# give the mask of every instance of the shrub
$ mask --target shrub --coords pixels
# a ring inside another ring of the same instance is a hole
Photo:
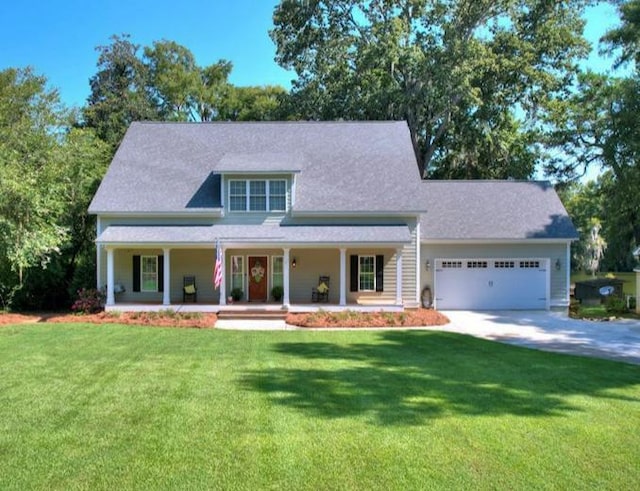
[[[99,312],[103,310],[105,301],[105,294],[101,290],[95,289],[87,289],[83,288],[83,289],[78,290],[76,300],[71,307],[74,312],[87,314]]]
[[[274,300],[277,302],[281,301],[282,298],[284,293],[284,290],[282,286],[274,286],[271,291],[271,294]]]
[[[164,318],[164,317],[172,319],[180,316],[178,314],[175,310],[171,309],[164,309],[159,311],[159,316]]]
[[[621,298],[612,296],[606,298],[605,303],[605,309],[608,313],[615,314],[620,314],[628,312],[625,300]]]
[[[238,301],[243,297],[243,293],[242,289],[238,288],[235,288],[231,290],[230,294],[233,300],[237,302]]]

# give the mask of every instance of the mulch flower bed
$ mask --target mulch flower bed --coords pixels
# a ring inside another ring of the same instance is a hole
[[[217,320],[216,313],[179,313],[171,311],[161,312],[103,312],[92,314],[54,313],[0,313],[0,325],[47,322],[52,323],[85,323],[104,324],[109,323],[118,324],[152,326],[195,328],[212,328]],[[402,312],[359,312],[349,311],[339,312],[289,313],[286,319],[287,324],[303,327],[324,328],[341,327],[399,327],[438,326],[448,324],[450,319],[434,310],[424,309]]]
[[[352,311],[336,312],[328,312],[322,311],[311,313],[288,314],[286,323],[298,326],[318,328],[327,327],[403,327],[436,326],[446,325],[450,322],[448,318],[435,310],[427,309],[418,309],[404,312],[356,312]]]
[[[57,323],[86,323],[103,324],[107,323],[118,324],[151,326],[172,327],[205,328],[212,328],[217,320],[216,314],[210,313],[186,313],[164,312],[100,312],[93,314],[78,314],[60,313],[38,314],[18,314],[10,313],[0,314],[0,325],[42,322]]]
[[[5,313],[0,313],[0,325],[18,324],[27,323],[33,323],[40,322],[44,321],[44,315],[38,314],[39,315],[31,314]]]

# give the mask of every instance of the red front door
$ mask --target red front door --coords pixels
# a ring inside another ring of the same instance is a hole
[[[249,277],[248,300],[251,302],[267,302],[267,279],[268,273],[267,256],[249,256],[248,262],[249,272]]]

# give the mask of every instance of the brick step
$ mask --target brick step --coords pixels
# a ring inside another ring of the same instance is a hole
[[[217,315],[218,319],[233,320],[285,320],[288,313],[286,310],[280,310],[276,311],[270,310],[249,310],[245,311],[231,310],[220,310]]]

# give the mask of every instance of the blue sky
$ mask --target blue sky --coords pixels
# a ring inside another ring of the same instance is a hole
[[[109,37],[114,34],[129,33],[133,42],[143,46],[151,44],[154,40],[169,39],[183,45],[193,52],[199,65],[208,65],[222,58],[232,61],[234,66],[230,79],[235,85],[258,85],[279,84],[288,88],[293,75],[280,68],[274,61],[275,47],[267,34],[272,25],[272,12],[279,0],[89,0],[5,0],[0,8],[0,68],[33,66],[37,73],[47,76],[51,86],[59,90],[65,105],[83,105],[89,93],[88,79],[96,72],[97,53],[95,46],[109,44]],[[618,21],[615,8],[608,4],[603,4],[589,10],[586,36],[593,42]],[[606,71],[611,63],[594,54],[586,64],[595,71]]]

